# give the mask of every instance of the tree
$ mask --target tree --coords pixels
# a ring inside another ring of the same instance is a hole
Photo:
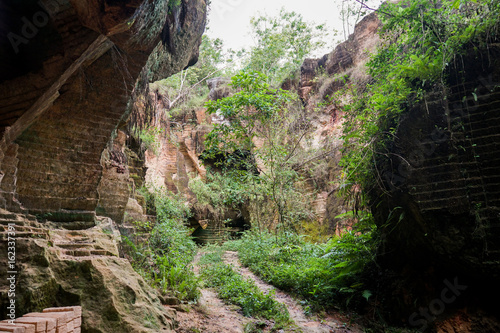
[[[277,17],[261,16],[252,18],[251,23],[252,33],[257,45],[249,51],[249,57],[247,65],[248,70],[263,72],[268,78],[270,84],[276,86],[295,73],[300,67],[304,59],[312,53],[326,44],[323,41],[328,34],[324,24],[318,25],[304,21],[302,15],[282,9]]]
[[[241,172],[234,172],[234,162],[230,161],[234,180],[248,184],[244,189],[249,200],[262,200],[269,199],[277,215],[278,225],[284,228],[293,228],[293,223],[302,219],[307,212],[304,195],[299,188],[295,186],[300,180],[300,174],[292,167],[297,160],[300,143],[307,131],[307,126],[299,126],[303,115],[300,107],[295,104],[296,100],[292,94],[281,89],[275,89],[271,88],[265,75],[259,72],[243,71],[233,77],[231,85],[238,91],[233,95],[217,101],[211,101],[206,104],[208,112],[212,114],[216,113],[223,117],[225,121],[214,125],[213,130],[206,136],[206,155],[214,157],[218,155],[229,156],[236,152],[250,152],[255,159],[251,158],[239,162],[248,163],[256,161],[258,174],[253,173],[255,166],[240,167]],[[230,163],[223,160],[219,164]]]
[[[188,108],[196,104],[202,105],[204,99],[208,93],[208,89],[205,84],[205,81],[215,76],[223,75],[226,67],[231,63],[232,59],[224,54],[222,40],[218,38],[213,39],[203,34],[198,62],[193,66],[183,70],[175,75],[155,83],[155,88],[159,90],[164,100],[168,110],[182,106],[183,103],[189,102]]]

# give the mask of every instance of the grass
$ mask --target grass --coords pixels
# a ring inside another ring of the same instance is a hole
[[[280,235],[274,235],[268,232],[249,231],[245,233],[241,240],[226,242],[225,248],[238,251],[240,261],[257,275],[267,282],[281,289],[292,293],[302,298],[306,309],[320,310],[326,308],[359,304],[365,304],[372,293],[365,289],[361,274],[366,264],[373,260],[375,246],[371,240],[371,232],[365,234],[354,232],[348,232],[341,238],[336,237],[323,244],[314,244],[306,241],[304,236],[300,236],[292,233],[284,233]]]
[[[209,251],[200,259],[201,271],[201,275],[207,287],[211,287],[216,290],[219,297],[229,303],[234,304],[240,307],[242,312],[245,316],[272,320],[275,322],[274,329],[279,329],[291,324],[288,311],[284,305],[276,301],[272,292],[266,295],[258,287],[251,279],[245,279],[229,265],[224,264],[222,257],[224,249],[221,247],[216,248],[212,246]]]
[[[133,267],[149,284],[158,289],[164,294],[169,294],[176,297],[181,301],[190,302],[196,301],[200,297],[199,286],[199,278],[194,275],[192,262],[197,251],[197,247],[189,234],[189,230],[185,225],[189,212],[180,196],[157,190],[153,196],[157,218],[157,224],[142,223],[141,227],[148,236],[147,241],[136,244],[124,237],[125,250]]]

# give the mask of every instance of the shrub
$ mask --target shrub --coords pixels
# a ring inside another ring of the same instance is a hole
[[[374,260],[376,245],[372,238],[374,228],[371,224],[366,232],[352,231],[347,232],[341,237],[335,237],[322,244],[313,244],[306,241],[304,236],[300,236],[292,233],[283,233],[274,235],[266,231],[260,232],[255,230],[247,231],[239,241],[232,242],[226,246],[238,249],[241,262],[266,281],[281,289],[291,292],[301,297],[316,309],[341,305],[346,306],[354,298],[362,302],[363,292],[366,296],[362,279],[362,273],[365,266]]]
[[[163,293],[170,292],[181,300],[190,301],[196,300],[199,296],[199,280],[195,277],[191,263],[197,251],[197,247],[189,235],[189,229],[184,225],[190,215],[190,211],[179,195],[174,195],[161,190],[154,190],[154,200],[157,217],[157,222],[152,229],[148,241],[144,244],[136,245],[125,239],[133,267],[150,283],[155,287],[159,288]]]

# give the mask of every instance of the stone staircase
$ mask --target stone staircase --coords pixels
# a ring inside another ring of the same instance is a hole
[[[71,230],[64,229],[58,226],[58,222],[48,222],[46,223],[38,222],[35,216],[27,214],[13,213],[4,210],[0,210],[0,241],[5,242],[8,238],[9,225],[14,227],[15,232],[13,237],[17,240],[23,238],[37,238],[46,240],[50,242],[62,260],[89,260],[96,257],[109,256],[115,257],[119,256],[117,240],[115,234],[103,232],[101,228],[93,224],[90,228],[88,223],[77,223],[71,224]],[[68,222],[60,224],[69,226]],[[78,230],[78,226],[83,227]]]
[[[53,232],[52,238],[54,241],[53,245],[59,252],[62,259],[75,260],[88,260],[94,257],[109,256],[118,256],[118,250],[117,245],[113,238],[113,235],[105,234],[98,232],[86,230],[87,231],[76,231],[58,230]]]
[[[40,225],[37,221],[35,216],[27,214],[17,213],[12,213],[2,209],[0,209],[0,241],[6,241],[8,237],[8,232],[9,226],[14,226],[15,232],[15,238],[36,238],[49,239],[49,234],[47,229],[40,227]]]

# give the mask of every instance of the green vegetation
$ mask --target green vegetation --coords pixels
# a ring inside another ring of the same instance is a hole
[[[278,329],[290,323],[289,313],[284,305],[276,301],[273,297],[273,293],[264,294],[251,279],[245,279],[230,266],[223,263],[221,253],[222,248],[219,248],[205,254],[200,261],[202,265],[201,275],[205,282],[207,287],[212,287],[216,289],[219,297],[232,304],[240,306],[242,311],[245,316],[268,319],[275,322],[273,329]]]
[[[356,222],[353,228],[322,243],[315,243],[299,234],[317,220],[311,209],[314,194],[306,185],[306,178],[327,178],[326,154],[310,148],[307,141],[315,111],[305,110],[295,91],[276,88],[288,79],[293,79],[305,57],[323,44],[317,38],[324,34],[324,27],[307,24],[299,14],[281,11],[279,16],[254,18],[251,24],[258,45],[247,52],[240,52],[245,69],[234,75],[235,53],[224,54],[220,40],[203,37],[199,64],[152,86],[167,103],[169,116],[182,115],[201,105],[209,93],[204,82],[215,75],[232,75],[231,83],[232,95],[206,104],[207,112],[224,117],[206,137],[203,159],[208,170],[206,179],[196,178],[190,180],[189,189],[198,199],[192,208],[201,212],[209,211],[211,218],[221,225],[228,211],[248,211],[252,228],[239,240],[224,245],[238,251],[241,262],[266,281],[301,298],[307,309],[312,310],[343,306],[362,307],[373,298],[365,272],[366,268],[374,265],[379,241],[371,214],[357,203],[367,204],[362,196],[375,187],[384,187],[378,167],[386,165],[389,158],[388,144],[396,134],[400,118],[414,105],[424,100],[429,93],[440,92],[446,101],[448,75],[465,50],[483,47],[493,36],[498,36],[500,2],[491,0],[405,0],[398,4],[386,3],[378,12],[385,26],[381,29],[382,45],[368,63],[369,84],[361,86],[349,81],[349,76],[335,77],[347,86],[331,96],[325,104],[343,105],[345,114],[341,188],[346,198],[352,202],[355,212],[342,216]],[[197,300],[199,281],[194,276],[191,265],[196,249],[184,224],[192,212],[179,197],[158,190],[152,198],[158,219],[155,225],[143,224],[142,228],[151,234],[146,243],[139,245],[129,242],[134,267],[156,287],[173,293],[183,300]],[[269,295],[264,295],[253,282],[244,279],[230,266],[223,263],[221,249],[212,249],[200,259],[201,275],[207,286],[215,288],[221,298],[239,306],[245,315],[275,320],[278,328],[290,323],[288,312]],[[157,133],[146,128],[140,135],[141,141],[154,150]],[[344,15],[354,15],[357,21],[365,1],[357,1],[361,8],[355,11],[351,5],[344,8]]]
[[[295,76],[300,68],[304,59],[313,52],[325,45],[324,40],[327,40],[328,34],[324,25],[316,25],[305,21],[301,15],[295,12],[288,12],[282,9],[277,17],[262,16],[258,17],[252,17],[251,22],[252,35],[257,45],[249,50],[246,70],[256,71],[265,74],[268,81],[272,86],[278,86],[285,80]]]
[[[191,263],[197,250],[196,245],[190,237],[185,223],[191,212],[179,195],[168,194],[163,190],[154,190],[154,200],[157,217],[156,224],[140,223],[140,225],[146,232],[147,241],[135,243],[125,237],[125,242],[132,265],[147,281],[163,293],[169,293],[184,301],[195,301],[199,296],[199,280],[194,276]]]
[[[230,181],[240,184],[237,189],[246,197],[241,201],[252,202],[259,208],[269,207],[265,211],[254,210],[255,224],[259,226],[264,220],[278,228],[293,229],[295,224],[310,217],[304,203],[307,199],[300,187],[301,175],[292,167],[302,159],[300,144],[307,131],[307,126],[301,127],[297,125],[302,119],[301,111],[292,95],[284,90],[271,88],[265,75],[255,72],[241,72],[232,78],[232,87],[238,92],[217,102],[207,102],[207,111],[212,114],[218,113],[230,121],[214,125],[213,129],[206,137],[206,149],[203,155],[204,160],[215,160],[216,166],[223,168]],[[254,142],[260,142],[259,147]]]
[[[342,162],[345,171],[344,188],[348,192],[359,183],[366,192],[375,186],[382,187],[383,182],[375,165],[386,165],[389,155],[385,145],[392,140],[397,130],[399,119],[413,105],[425,99],[428,92],[440,92],[444,101],[447,95],[446,83],[449,72],[467,50],[481,48],[492,38],[498,35],[500,7],[499,1],[423,0],[405,0],[398,4],[387,3],[380,8],[379,15],[384,24],[381,33],[383,42],[377,53],[373,55],[367,67],[373,82],[365,87],[350,86],[349,94],[356,97],[352,104],[345,106],[347,114],[344,130],[344,152]],[[334,99],[344,95],[346,91],[338,92]]]
[[[231,52],[226,54],[223,50],[223,44],[221,39],[212,39],[204,34],[200,48],[199,60],[195,65],[165,79],[156,82],[150,85],[150,89],[157,92],[162,98],[167,107],[168,114],[173,117],[186,114],[192,110],[203,106],[209,92],[206,82],[207,80],[217,76],[230,75],[234,56]]]
[[[374,262],[376,246],[373,237],[374,226],[371,217],[367,216],[358,225],[356,230],[349,231],[341,237],[334,237],[324,244],[314,244],[308,241],[302,236],[288,232],[274,235],[266,231],[260,232],[253,230],[246,232],[240,240],[231,242],[226,245],[238,251],[241,262],[266,281],[283,290],[291,292],[303,299],[310,309],[317,310],[334,306],[345,306],[366,301],[371,293],[364,285],[361,274],[366,265]]]
[[[139,138],[144,145],[144,150],[150,150],[156,154],[159,152],[160,144],[158,141],[158,137],[164,133],[164,130],[160,128],[156,127],[147,127],[139,131]]]

